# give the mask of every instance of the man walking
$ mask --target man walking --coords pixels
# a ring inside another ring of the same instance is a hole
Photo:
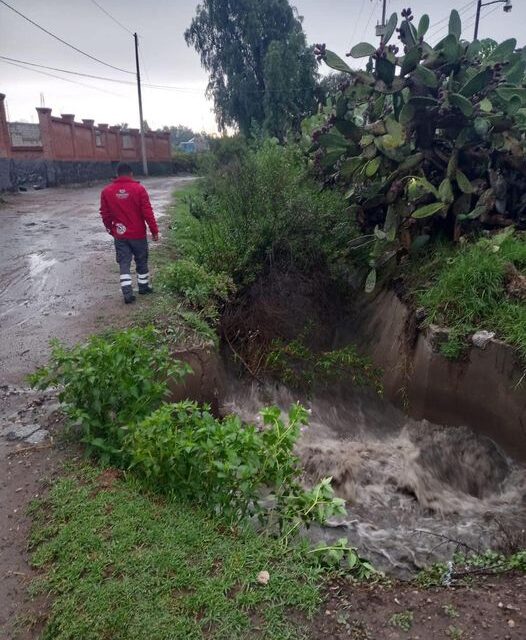
[[[100,214],[107,231],[114,237],[116,253],[116,259],[120,269],[120,283],[125,303],[129,304],[135,301],[130,270],[132,257],[135,259],[139,294],[148,294],[154,292],[149,283],[148,260],[148,243],[146,235],[146,224],[148,225],[154,241],[158,241],[159,235],[158,227],[148,194],[144,186],[133,179],[133,173],[131,167],[127,163],[121,162],[117,167],[117,177],[112,183],[104,188],[101,194]]]

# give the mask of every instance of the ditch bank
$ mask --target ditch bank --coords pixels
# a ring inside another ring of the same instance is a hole
[[[473,346],[462,360],[453,361],[443,356],[438,350],[439,343],[447,337],[446,332],[436,327],[420,328],[414,312],[393,290],[383,290],[370,300],[364,298],[355,305],[352,317],[341,322],[336,332],[337,345],[353,342],[372,358],[374,364],[382,369],[385,398],[415,419],[426,419],[438,424],[453,426],[467,426],[477,433],[488,436],[517,460],[526,461],[526,389],[525,368],[520,362],[514,349],[500,340],[491,339],[484,349]]]

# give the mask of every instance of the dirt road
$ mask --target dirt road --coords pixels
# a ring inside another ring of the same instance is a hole
[[[105,232],[98,214],[98,201],[101,185],[91,187],[50,189],[7,196],[8,204],[0,209],[0,369],[3,383],[18,383],[26,373],[42,363],[48,350],[48,339],[57,336],[67,341],[75,340],[86,334],[99,319],[125,312],[119,296],[118,272],[113,255],[111,237]],[[184,178],[149,178],[144,182],[150,192],[154,209],[160,216],[169,201],[173,190]]]
[[[119,287],[119,277],[111,239],[102,226],[98,212],[98,202],[101,185],[89,187],[49,189],[4,196],[7,203],[0,208],[0,470],[0,638],[13,638],[13,624],[21,609],[31,572],[27,564],[27,538],[29,522],[25,512],[30,500],[42,490],[42,484],[60,468],[62,456],[57,447],[49,448],[56,417],[56,399],[50,394],[36,394],[25,387],[23,377],[45,362],[49,349],[49,340],[55,336],[68,343],[76,342],[97,329],[111,326],[130,313],[130,307],[123,305]],[[187,182],[188,178],[165,177],[145,179],[157,217],[162,217],[175,189]],[[37,632],[39,601],[32,606]],[[19,637],[34,637],[30,631]]]

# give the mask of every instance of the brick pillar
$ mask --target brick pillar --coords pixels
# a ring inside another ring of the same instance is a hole
[[[38,114],[41,140],[43,151],[43,157],[50,160],[54,159],[54,151],[52,131],[51,108],[39,107],[36,109]]]
[[[83,124],[90,128],[92,145],[91,143],[91,147],[92,149],[91,151],[91,155],[93,159],[96,159],[97,154],[96,143],[95,131],[94,124],[94,120],[92,119],[82,119]]]
[[[11,143],[5,107],[4,100],[5,102],[5,94],[0,93],[0,156],[5,158],[10,157],[11,153]]]
[[[102,136],[102,141],[107,159],[111,161],[111,156],[109,148],[108,139],[108,129],[109,125],[106,123],[99,123],[97,127],[100,132],[101,132]]]
[[[73,154],[73,159],[77,159],[76,135],[74,120],[75,116],[74,114],[60,114],[63,121],[69,124],[70,130],[70,134],[72,142]]]
[[[121,127],[118,125],[112,125],[108,129],[116,134],[117,152],[118,158],[112,158],[112,160],[116,160],[121,161],[122,159],[122,150],[123,148],[121,132]]]
[[[140,133],[140,129],[136,128],[130,128],[127,132],[133,139],[135,158],[136,161],[141,162],[141,150]]]

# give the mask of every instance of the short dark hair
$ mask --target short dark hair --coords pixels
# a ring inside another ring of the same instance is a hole
[[[116,171],[118,176],[128,175],[132,175],[133,171],[131,167],[128,163],[122,162],[120,162],[117,166]]]

